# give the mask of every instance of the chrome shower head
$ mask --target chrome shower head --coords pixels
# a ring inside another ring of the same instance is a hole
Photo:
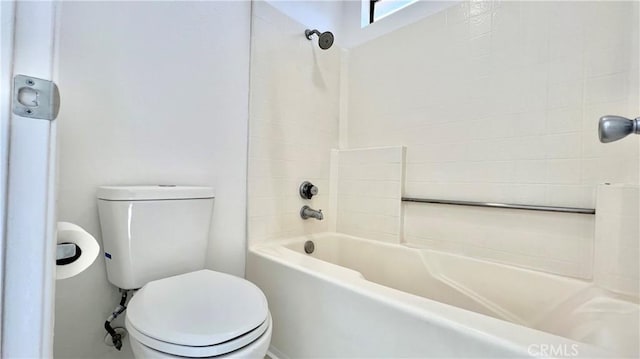
[[[633,120],[619,116],[610,115],[600,117],[598,129],[600,142],[607,143],[615,141],[625,137],[631,133],[640,134],[640,117]]]
[[[318,35],[319,39],[318,40],[318,44],[321,49],[325,50],[329,49],[332,45],[334,41],[334,35],[330,32],[329,31],[321,33],[317,30],[316,29],[310,30],[311,29],[306,29],[305,31],[305,35],[308,40],[311,40],[311,36],[314,34]]]

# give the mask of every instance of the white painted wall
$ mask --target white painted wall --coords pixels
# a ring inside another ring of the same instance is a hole
[[[102,241],[94,191],[98,185],[157,184],[207,185],[215,188],[216,198],[208,257],[209,268],[244,276],[246,175],[248,111],[250,10],[250,2],[62,2],[58,77],[62,96],[62,105],[59,121],[59,219],[80,225]],[[131,357],[129,350],[119,353],[103,344],[105,332],[102,325],[119,298],[115,288],[107,282],[102,255],[87,271],[73,278],[57,282],[55,344],[55,358]]]
[[[311,42],[304,37],[304,29],[329,22],[328,17],[336,13],[317,11],[314,18],[292,19],[267,2],[253,2],[252,31],[249,172],[248,236],[252,243],[272,238],[327,231],[333,214],[326,211],[329,206],[329,195],[330,151],[338,142],[339,88],[340,50],[337,44],[325,51],[318,48],[316,36]],[[319,194],[311,200],[303,200],[298,193],[298,187],[305,180],[309,180],[319,187]],[[325,209],[325,220],[302,220],[299,214],[301,207],[306,204],[316,209]]]

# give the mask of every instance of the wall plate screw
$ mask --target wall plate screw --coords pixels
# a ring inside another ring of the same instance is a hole
[[[26,110],[25,108],[25,113],[30,114],[32,114],[33,111],[32,110],[27,108]]]
[[[26,82],[27,85],[32,86],[36,83],[31,79],[27,79]]]

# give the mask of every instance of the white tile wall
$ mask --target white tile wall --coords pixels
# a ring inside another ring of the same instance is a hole
[[[605,182],[639,183],[640,155],[636,138],[629,138],[606,145],[599,143],[596,130],[599,116],[610,113],[635,118],[640,108],[638,89],[638,4],[632,2],[506,2],[480,0],[461,3],[413,24],[349,50],[347,142],[353,147],[405,145],[407,149],[405,196],[594,208],[596,184]],[[591,278],[594,229],[593,216],[547,214],[418,204],[404,206],[404,240],[410,243],[582,278]]]
[[[462,3],[350,50],[348,72],[348,144],[353,147],[403,145],[407,147],[405,196],[594,208],[596,185],[604,182],[639,183],[640,145],[635,137],[604,145],[597,138],[597,120],[603,114],[618,114],[633,118],[640,114],[639,77],[638,2],[506,2],[481,0]],[[406,242],[588,279],[591,275],[594,229],[594,217],[488,210],[445,206],[412,204],[404,207]]]
[[[326,210],[329,205],[330,150],[338,145],[340,50],[336,45],[325,51],[318,48],[316,40],[310,41],[304,37],[304,30],[315,24],[306,25],[284,15],[266,2],[253,2],[250,114],[249,174],[248,185],[248,223],[249,241],[253,243],[267,239],[313,232],[326,231],[335,213]],[[309,180],[319,187],[319,194],[311,200],[303,200],[298,193],[298,186],[305,180]],[[302,220],[299,215],[300,208],[306,204],[315,209],[324,209],[325,220]]]
[[[640,110],[638,91],[638,3],[626,2],[519,2],[473,1],[456,4],[444,11],[343,52],[330,50],[324,53],[298,35],[306,27],[263,2],[254,2],[249,187],[249,237],[253,241],[318,231],[333,230],[387,241],[402,239],[410,244],[441,249],[544,271],[588,279],[593,276],[594,216],[571,215],[413,204],[404,206],[404,226],[397,224],[399,189],[409,196],[594,208],[596,184],[606,182],[639,183],[640,146],[632,138],[603,146],[597,139],[597,119],[605,113],[636,117]],[[395,169],[367,151],[334,151],[336,162],[330,164],[330,150],[339,140],[340,149],[406,145],[406,181],[384,177]],[[297,185],[306,178],[318,184],[321,194],[309,202],[298,198]],[[300,221],[298,211],[303,204],[325,209],[326,222]]]
[[[598,187],[595,244],[594,278],[597,283],[608,289],[637,297],[640,296],[640,186],[622,185],[601,185]]]
[[[348,76],[348,142],[351,147],[407,145],[407,195],[485,201],[525,202],[530,204],[593,207],[595,203],[595,184],[605,182],[637,183],[639,179],[639,153],[636,139],[629,139],[605,145],[597,142],[597,119],[603,114],[618,114],[634,118],[640,113],[638,94],[638,4],[633,2],[518,2],[475,1],[463,3],[350,50]]]
[[[568,214],[500,209],[487,209],[475,207],[429,204],[417,204],[411,203],[405,205],[404,218],[405,231],[404,240],[412,245],[446,251],[547,272],[582,278],[592,278],[592,270],[594,219],[592,215]]]
[[[394,147],[354,149],[338,151],[337,191],[337,231],[339,232],[366,238],[400,243],[402,228],[401,205],[405,149],[401,146]]]

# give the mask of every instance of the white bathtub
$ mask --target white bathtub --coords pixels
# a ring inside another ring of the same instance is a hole
[[[639,353],[639,308],[637,298],[620,298],[588,282],[440,252],[372,241],[334,233],[324,233],[256,245],[250,249],[247,264],[247,277],[264,291],[268,299],[274,325],[271,352],[280,358],[325,357],[465,357],[483,357],[487,358],[532,356],[549,357],[637,357]],[[309,255],[304,252],[304,243],[309,240],[315,243],[315,251]]]

